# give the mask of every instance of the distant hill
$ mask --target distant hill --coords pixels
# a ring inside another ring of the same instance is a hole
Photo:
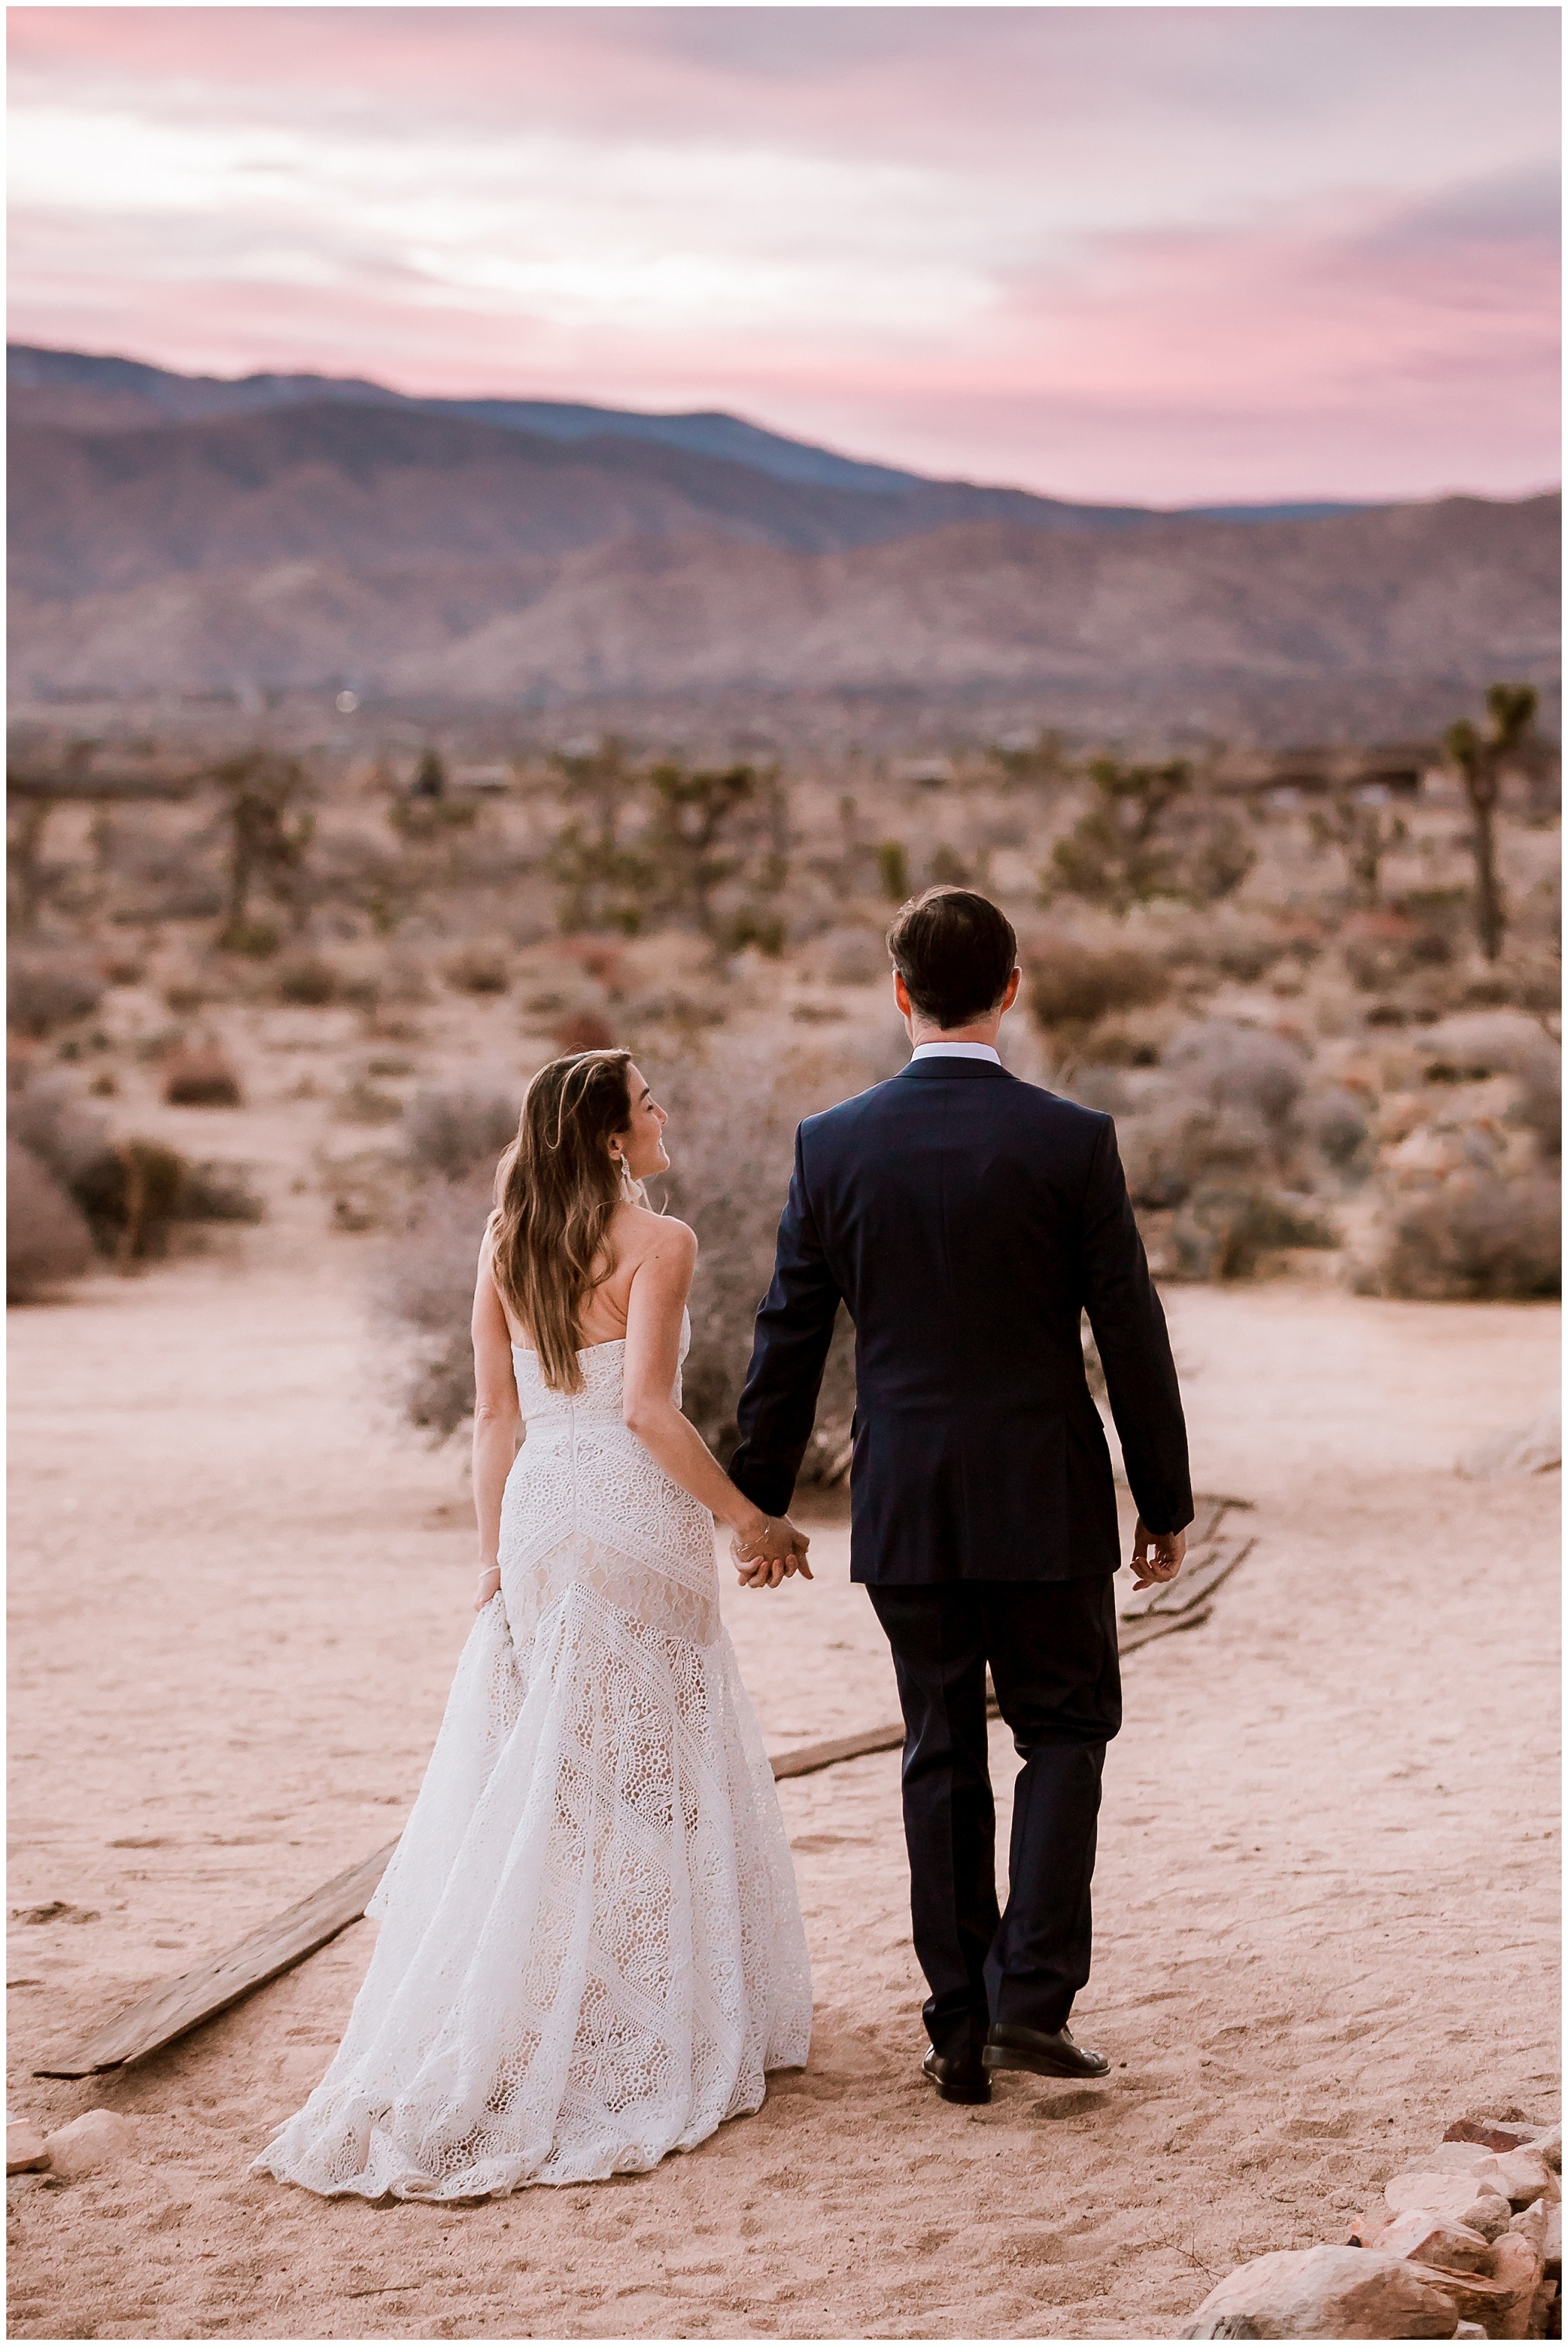
[[[12,344],[6,347],[11,423],[76,430],[115,430],[270,412],[279,408],[325,403],[408,408],[570,443],[608,437],[627,438],[739,464],[789,483],[891,496],[932,484],[922,474],[846,456],[770,431],[720,411],[657,415],[580,403],[495,398],[419,399],[361,379],[260,373],[237,379],[188,376],[129,359]],[[1004,495],[1017,505],[1016,518],[1033,507],[1072,526],[1142,518],[1146,508],[1088,505],[962,483],[942,484],[981,500]],[[1308,518],[1359,508],[1349,502],[1196,507],[1194,512],[1230,519]]]
[[[852,464],[724,417],[637,418],[583,408],[549,411],[606,429],[522,429],[541,403],[412,403],[373,385],[262,376],[229,385],[119,361],[15,351],[11,485],[13,674],[21,691],[351,685],[361,693],[539,706],[604,696],[919,692],[928,701],[999,688],[1024,692],[1056,721],[1113,722],[1122,708],[1149,720],[1265,735],[1280,728],[1427,729],[1501,675],[1535,681],[1550,699],[1557,669],[1557,499],[1464,500],[1267,517],[1095,507]],[[820,476],[786,476],[779,449],[827,467]],[[774,451],[768,464],[735,454],[749,433]],[[685,445],[623,425],[690,426]],[[728,454],[697,444],[720,425]]]

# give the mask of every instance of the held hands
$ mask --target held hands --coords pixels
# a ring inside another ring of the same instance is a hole
[[[1135,1577],[1134,1586],[1135,1592],[1156,1583],[1168,1583],[1176,1578],[1185,1558],[1186,1545],[1185,1530],[1170,1534],[1151,1534],[1140,1516],[1136,1522],[1131,1561]]]
[[[742,1586],[773,1588],[797,1571],[808,1580],[813,1577],[807,1557],[809,1538],[786,1517],[775,1519],[760,1515],[747,1537],[738,1530],[731,1539],[731,1552]]]

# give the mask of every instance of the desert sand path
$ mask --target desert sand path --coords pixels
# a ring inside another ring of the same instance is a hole
[[[12,2332],[33,2337],[1170,2336],[1217,2277],[1246,2254],[1329,2238],[1398,2162],[1461,2109],[1555,2106],[1557,1479],[1466,1484],[1451,1462],[1477,1436],[1529,1422],[1553,1384],[1558,1315],[1544,1308],[1400,1306],[1285,1284],[1170,1297],[1202,1485],[1253,1497],[1258,1544],[1205,1627],[1128,1660],[1128,1724],[1110,1757],[1097,1886],[1098,1968],[1078,2019],[1118,2064],[1103,2092],[1010,2079],[985,2111],[942,2106],[917,2078],[920,2034],[893,1754],[782,1786],[816,1958],[817,2034],[809,2069],[779,2080],[764,2110],[650,2176],[467,2208],[322,2203],[247,2176],[247,2161],[324,2066],[365,1962],[370,1924],[141,2071],[70,2086],[33,2080],[30,2068],[162,1974],[225,1943],[388,1838],[414,1789],[466,1623],[470,1547],[459,1463],[399,1433],[369,1376],[356,1241],[316,1239],[300,1225],[248,1233],[235,1260],[94,1283],[66,1306],[13,1313],[13,1908],[59,1899],[98,1918],[13,1927],[12,2106],[48,2127],[101,2102],[137,2119],[134,2157],[68,2187],[12,2186]],[[744,1666],[774,1749],[889,1716],[891,1675],[838,1532],[821,1533],[820,1584],[729,1604]]]

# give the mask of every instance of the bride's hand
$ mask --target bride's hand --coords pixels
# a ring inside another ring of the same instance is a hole
[[[498,1565],[481,1566],[473,1603],[475,1612],[481,1611],[500,1588],[500,1569]]]
[[[731,1551],[741,1586],[755,1587],[775,1587],[796,1571],[808,1579],[814,1577],[807,1558],[809,1538],[787,1517],[774,1519],[759,1515],[755,1525],[748,1526],[746,1534],[737,1531],[731,1541]]]

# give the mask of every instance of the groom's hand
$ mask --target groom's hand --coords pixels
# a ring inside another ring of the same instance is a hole
[[[775,1587],[796,1571],[809,1580],[813,1576],[807,1559],[809,1538],[788,1518],[767,1519],[764,1531],[745,1541],[738,1535],[732,1538],[731,1551],[741,1586]]]
[[[1131,1561],[1135,1576],[1135,1592],[1156,1583],[1168,1583],[1177,1576],[1186,1555],[1186,1545],[1185,1531],[1160,1535],[1149,1533],[1140,1515],[1136,1523]]]

